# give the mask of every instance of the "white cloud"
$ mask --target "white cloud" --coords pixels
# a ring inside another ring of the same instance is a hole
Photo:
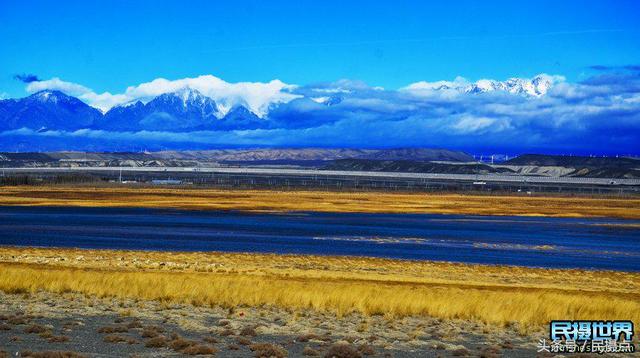
[[[211,75],[198,76],[200,77],[171,80],[159,78],[152,81],[129,87],[122,93],[114,94],[107,92],[99,94],[84,86],[75,83],[63,81],[58,78],[53,78],[49,80],[33,82],[26,86],[27,91],[31,93],[47,89],[58,90],[79,98],[94,107],[106,111],[115,106],[138,100],[146,102],[161,94],[174,92],[186,88],[192,88],[211,98],[216,101],[221,112],[225,113],[235,106],[242,105],[261,117],[265,115],[272,104],[288,102],[301,96],[290,92],[297,86],[284,83],[278,79],[266,83],[260,82],[246,82],[230,83]]]
[[[31,82],[27,85],[26,90],[31,93],[32,93],[44,90],[58,90],[63,92],[69,95],[78,97],[92,92],[92,90],[84,86],[75,83],[69,82],[64,81],[56,77],[49,80]]]
[[[399,90],[403,91],[416,92],[431,91],[435,90],[452,89],[461,89],[466,87],[471,83],[464,78],[459,76],[452,81],[448,81],[444,80],[432,82],[422,81],[416,82],[409,85]]]

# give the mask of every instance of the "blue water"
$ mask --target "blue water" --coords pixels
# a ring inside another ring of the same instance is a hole
[[[558,268],[577,268],[640,271],[640,229],[624,225],[640,224],[637,220],[541,218],[452,215],[330,213],[262,214],[214,211],[187,211],[158,209],[18,207],[0,207],[0,245],[189,251],[220,251],[368,256],[424,260],[432,260]]]

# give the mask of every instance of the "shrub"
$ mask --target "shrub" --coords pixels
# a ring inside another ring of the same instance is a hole
[[[128,332],[128,328],[124,325],[117,325],[115,326],[108,326],[102,327],[98,329],[98,333],[123,333]]]
[[[158,336],[162,332],[161,328],[157,327],[150,326],[144,328],[141,333],[141,336],[145,338],[150,338]]]
[[[125,325],[127,326],[126,327],[130,329],[137,328],[142,328],[142,325],[138,320],[134,320]]]
[[[66,342],[70,340],[71,339],[67,336],[62,335],[60,336],[50,336],[52,337],[48,338],[48,342],[53,343],[57,343]]]
[[[168,343],[167,338],[164,336],[156,336],[146,341],[145,346],[146,347],[153,348],[157,348],[166,347]]]
[[[255,337],[257,334],[254,328],[252,327],[245,327],[240,331],[240,335],[244,336],[248,336]]]
[[[203,340],[204,342],[212,344],[218,343],[218,340],[214,337],[205,337]]]
[[[469,356],[470,354],[469,350],[465,348],[458,348],[460,349],[453,350],[452,353],[453,356]]]
[[[188,347],[195,345],[197,345],[197,342],[179,337],[175,338],[169,342],[169,347],[174,350],[177,351],[181,351]]]
[[[41,325],[37,324],[33,324],[26,328],[25,328],[24,332],[27,333],[34,334],[32,333],[39,334],[43,333],[49,330],[45,327]]]
[[[86,356],[76,352],[68,351],[47,351],[37,352],[27,351],[23,351],[19,353],[21,357],[36,358],[86,358]]]
[[[182,354],[183,353],[187,355],[204,355],[213,354],[217,352],[215,348],[208,345],[196,344],[197,345],[192,345],[182,350]]]
[[[362,354],[366,356],[375,355],[375,349],[371,346],[367,344],[363,344],[358,347],[358,351]]]
[[[17,315],[12,317],[11,317],[6,321],[10,324],[16,325],[20,325],[27,324],[27,320],[28,321],[26,317],[22,315]]]
[[[306,334],[298,336],[296,339],[297,342],[307,342],[310,340],[324,340],[326,339],[316,334],[310,333],[311,334]]]
[[[223,330],[220,334],[222,336],[228,336],[235,335],[235,332],[233,330],[229,329],[227,329]]]
[[[250,346],[251,351],[253,351],[256,358],[273,358],[271,357],[279,358],[283,358],[288,356],[288,352],[281,347],[273,344],[267,343],[258,343]]]
[[[348,344],[336,344],[331,346],[327,352],[324,357],[327,358],[361,358],[362,354],[357,350]]]
[[[134,344],[138,342],[133,338],[118,334],[111,334],[104,337],[104,341],[110,343],[121,343]]]

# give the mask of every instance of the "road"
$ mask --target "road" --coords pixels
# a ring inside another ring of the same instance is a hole
[[[398,179],[450,180],[455,181],[490,182],[548,184],[606,185],[625,185],[636,186],[640,185],[640,179],[619,179],[597,178],[532,176],[489,174],[482,175],[468,174],[405,173],[393,172],[345,171],[303,169],[255,168],[221,167],[84,167],[65,168],[61,167],[50,167],[48,168],[3,168],[1,172],[5,175],[9,173],[52,173],[95,172],[153,172],[227,174],[241,175],[288,176],[323,177],[352,177]]]

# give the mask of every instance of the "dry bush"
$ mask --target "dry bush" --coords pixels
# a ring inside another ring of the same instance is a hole
[[[502,356],[500,346],[495,345],[497,346],[489,346],[482,349],[480,353],[480,358],[496,358]]]
[[[245,337],[237,337],[236,342],[237,343],[240,345],[248,346],[252,344],[253,342],[249,339]]]
[[[46,330],[46,331],[39,333],[38,336],[45,339],[51,339],[49,338],[53,337],[53,332],[50,330]]]
[[[186,339],[178,336],[179,337],[175,337],[169,342],[168,347],[176,351],[181,351],[188,347],[199,344],[195,341]]]
[[[48,331],[48,328],[38,324],[33,324],[29,326],[23,331],[26,333],[35,334],[39,334],[44,333]]]
[[[230,322],[229,320],[222,320],[218,321],[218,326],[224,327],[222,326],[227,326],[231,323]]]
[[[39,352],[25,351],[20,352],[20,356],[26,358],[87,358],[87,356],[76,352],[68,351],[45,351]]]
[[[138,328],[142,328],[142,324],[138,320],[134,320],[126,324],[126,327],[130,329]]]
[[[454,350],[451,352],[452,356],[459,356],[463,357],[470,356],[471,354],[469,350],[465,348],[461,348]]]
[[[514,347],[513,343],[512,343],[509,341],[505,341],[499,346],[504,349],[513,349]]]
[[[145,343],[145,347],[154,348],[158,348],[165,347],[168,345],[168,341],[166,337],[164,336],[155,336],[155,337],[148,339]]]
[[[319,356],[320,354],[318,351],[308,346],[305,346],[302,353],[305,356]]]
[[[257,343],[250,346],[250,350],[254,352],[254,356],[257,358],[283,358],[288,356],[288,352],[283,348],[277,345],[269,343]]]
[[[230,329],[226,329],[221,332],[220,331],[220,336],[231,336],[236,334],[235,331],[234,331]]]
[[[197,345],[192,345],[186,348],[181,351],[183,354],[190,355],[209,355],[214,354],[218,351],[215,348],[208,345],[196,344]]]
[[[71,339],[67,336],[62,335],[60,336],[50,336],[52,337],[48,338],[48,342],[53,343],[60,343],[69,341]]]
[[[333,344],[324,356],[326,358],[361,358],[362,354],[357,350],[348,344]]]
[[[244,327],[240,332],[239,334],[242,336],[246,336],[255,337],[257,334],[254,327]]]
[[[0,351],[0,358],[10,358],[10,357],[9,353],[5,352],[7,351],[1,350]]]
[[[11,330],[11,326],[6,324],[0,324],[0,331],[7,331]]]
[[[113,326],[109,326],[101,327],[96,331],[99,333],[109,333],[107,334],[114,333],[124,333],[128,332],[128,329],[126,325],[117,325]]]
[[[8,323],[14,325],[23,325],[28,323],[28,319],[26,316],[22,315],[11,316],[7,321]]]
[[[375,355],[375,350],[371,345],[365,344],[360,344],[362,345],[358,346],[358,350],[361,354],[366,356]]]
[[[159,335],[164,331],[161,327],[155,326],[146,326],[148,327],[144,327],[141,333],[141,336],[145,338],[150,338],[155,337]]]
[[[104,337],[104,341],[108,343],[121,343],[134,344],[139,343],[134,338],[118,334],[110,334]]]
[[[218,339],[217,339],[214,337],[206,337],[202,339],[204,340],[203,341],[207,343],[213,344],[218,343]]]
[[[239,345],[235,344],[229,344],[227,347],[228,351],[229,350],[235,351],[240,350],[241,347]]]

